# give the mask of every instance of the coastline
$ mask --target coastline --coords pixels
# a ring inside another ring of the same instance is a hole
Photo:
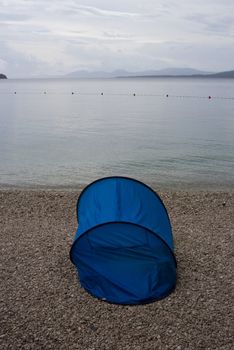
[[[165,183],[153,181],[148,181],[141,178],[136,177],[134,178],[146,184],[157,192],[197,192],[219,193],[221,192],[234,193],[234,182],[230,181],[223,183],[205,183],[201,182],[191,183],[180,182],[176,183]],[[17,184],[11,183],[0,183],[0,191],[48,191],[61,192],[59,191],[69,192],[82,191],[86,186],[95,181],[99,178],[102,178],[102,176],[96,178],[92,179],[86,183],[85,182],[81,182],[66,184],[50,184],[30,183],[26,184],[22,183]],[[103,176],[105,178],[110,176]]]
[[[152,187],[158,192],[167,208],[172,223],[175,245],[175,251],[178,264],[178,280],[176,290],[167,298],[151,304],[131,307],[107,304],[91,297],[80,286],[77,280],[75,269],[69,259],[69,252],[77,225],[75,213],[76,202],[83,185],[76,188],[12,188],[0,187],[1,263],[1,291],[2,315],[0,321],[0,344],[7,349],[132,349],[184,349],[188,350],[211,349],[231,350],[233,335],[232,325],[233,317],[231,313],[232,301],[231,297],[233,268],[231,237],[233,233],[234,221],[233,215],[234,203],[234,195],[232,191],[159,189]]]

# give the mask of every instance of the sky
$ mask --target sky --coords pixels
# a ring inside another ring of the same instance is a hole
[[[121,69],[130,71],[155,70],[174,67],[187,67],[208,71],[221,71],[234,69],[234,0],[117,0],[0,0],[0,73],[5,73],[10,78],[27,77],[34,77],[46,75],[63,75],[77,70],[100,71],[111,71]]]

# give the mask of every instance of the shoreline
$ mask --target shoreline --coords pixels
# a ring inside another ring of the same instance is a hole
[[[165,205],[172,223],[177,263],[177,285],[175,291],[167,298],[147,305],[131,306],[112,305],[93,298],[81,288],[76,276],[76,271],[69,258],[69,252],[77,225],[75,212],[77,199],[82,188],[73,190],[40,190],[35,189],[0,189],[0,226],[1,248],[0,261],[1,271],[0,298],[2,315],[0,319],[0,345],[8,350],[35,349],[82,349],[89,350],[93,349],[164,350],[182,349],[191,350],[231,350],[233,343],[233,316],[231,312],[232,304],[233,251],[231,243],[234,224],[234,193],[211,191],[171,191],[157,190]]]
[[[157,183],[154,181],[146,181],[142,179],[134,178],[144,183],[156,191],[177,192],[206,192],[210,193],[215,192],[219,192],[217,193],[223,192],[234,193],[234,183],[226,184],[222,185],[218,184],[167,184]],[[6,191],[4,190],[15,191],[62,191],[67,192],[80,191],[90,184],[98,179],[98,178],[85,183],[67,184],[63,185],[63,184],[58,185],[58,184],[54,185],[48,184],[43,185],[39,184],[10,184],[0,183],[0,191]]]

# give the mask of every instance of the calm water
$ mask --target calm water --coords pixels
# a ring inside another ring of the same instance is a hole
[[[0,185],[33,186],[37,185],[54,186],[74,186],[87,183],[99,177],[114,175],[124,175],[137,178],[151,184],[164,187],[230,189],[234,183],[234,99],[207,98],[209,95],[219,97],[234,97],[234,80],[173,79],[115,79],[109,80],[18,80],[0,81]],[[174,96],[198,96],[206,98],[178,97]]]

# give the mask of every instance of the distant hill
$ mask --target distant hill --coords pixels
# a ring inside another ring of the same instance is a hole
[[[69,78],[73,78],[86,79],[90,79],[107,78],[111,78],[115,76],[111,73],[106,72],[102,71],[89,72],[89,71],[84,70],[80,70],[78,71],[72,72],[62,77]]]
[[[78,78],[82,79],[107,78],[126,77],[153,76],[185,76],[210,74],[212,72],[205,72],[190,68],[167,68],[169,69],[155,70],[148,70],[136,72],[131,72],[124,70],[117,70],[110,72],[98,71],[90,72],[85,70],[81,70],[73,72],[72,72],[64,76],[66,78]]]
[[[145,78],[217,78],[234,79],[234,70],[230,71],[220,72],[216,73],[206,72],[201,72],[194,70],[191,71],[193,72],[189,72],[189,70],[185,73],[184,74],[182,69],[181,72],[170,74],[170,71],[166,70],[162,70],[156,74],[138,74],[133,76],[131,75],[126,77]],[[124,78],[123,76],[121,77],[117,77],[120,78]]]
[[[211,76],[209,77],[220,78],[234,78],[234,70],[230,71],[228,71],[216,73],[211,74]]]
[[[234,78],[234,71],[218,72],[219,73],[212,72],[200,71],[195,69],[189,68],[167,68],[169,69],[155,70],[150,70],[135,72],[130,72],[123,70],[116,70],[112,72],[97,71],[91,72],[84,70],[76,71],[63,76],[65,78],[93,79],[104,78],[128,78],[133,77],[131,78],[147,77],[151,78],[158,77],[173,77],[177,78],[182,77],[193,77],[216,78]]]
[[[151,71],[146,71],[144,75],[148,75],[163,76],[184,76],[201,75],[210,74],[213,72],[201,71],[196,69],[190,68],[168,68],[159,70],[156,71],[152,71],[152,73],[151,75]]]
[[[0,79],[7,79],[7,76],[3,74],[0,73]]]
[[[205,74],[201,74],[183,75],[157,75],[139,76],[135,76],[135,78],[141,78],[145,77],[150,78],[206,78],[210,79],[214,78],[233,79],[234,79],[234,71],[226,71],[228,72],[211,73]],[[123,76],[122,78],[124,78]]]

